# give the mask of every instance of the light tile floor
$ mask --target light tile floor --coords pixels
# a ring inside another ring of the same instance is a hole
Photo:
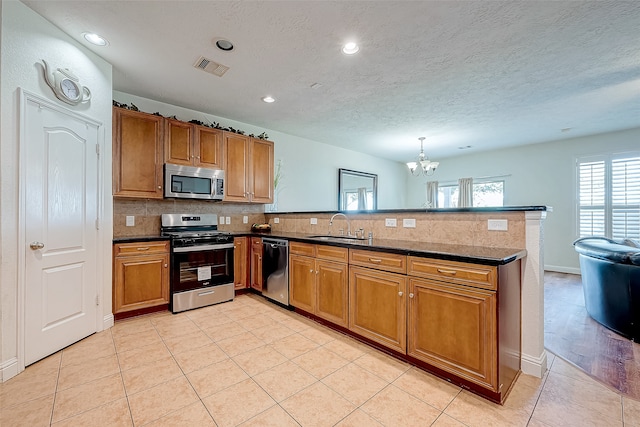
[[[16,377],[0,385],[0,426],[7,426],[275,426],[279,427],[294,426],[527,426],[536,427],[569,426],[640,426],[640,402],[628,399],[598,383],[574,367],[550,354],[550,369],[542,380],[522,374],[504,407],[492,403],[291,312],[282,309],[257,296],[243,295],[231,302],[178,314],[160,313],[117,322],[112,329],[91,336],[29,367]]]

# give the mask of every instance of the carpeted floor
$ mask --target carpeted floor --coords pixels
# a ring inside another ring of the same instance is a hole
[[[556,355],[581,369],[593,378],[631,398],[640,400],[640,344],[632,342],[599,324],[588,315],[585,308],[580,275],[545,272],[545,348]]]

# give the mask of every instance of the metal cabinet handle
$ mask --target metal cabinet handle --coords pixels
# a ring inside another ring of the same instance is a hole
[[[158,189],[161,189],[162,188],[159,184],[158,187]]]
[[[37,242],[33,242],[29,245],[32,250],[36,250],[43,249],[44,247],[44,243],[35,241]]]
[[[140,251],[145,251],[149,250],[149,247],[138,247],[137,250]]]
[[[412,293],[410,293],[409,296],[409,298],[414,298],[414,294]]]
[[[381,259],[373,258],[369,258],[369,261],[373,263],[381,263],[382,261]]]
[[[310,273],[313,273],[315,271],[312,269],[310,269]]]
[[[401,291],[399,292],[398,293],[398,294],[400,297],[403,296],[403,292]]]
[[[167,268],[169,266],[166,264],[164,264],[164,268]]]
[[[452,270],[437,268],[437,271],[440,273],[445,274],[456,275],[457,273],[457,271],[456,270]]]

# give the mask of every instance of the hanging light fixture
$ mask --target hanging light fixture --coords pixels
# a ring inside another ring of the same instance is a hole
[[[421,145],[421,149],[419,154],[416,159],[418,161],[410,162],[406,163],[409,169],[411,174],[415,176],[419,176],[422,174],[429,176],[433,174],[438,166],[439,166],[439,162],[432,162],[425,156],[423,146],[424,141],[426,137],[419,137]]]

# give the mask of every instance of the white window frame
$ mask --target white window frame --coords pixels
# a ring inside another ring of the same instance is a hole
[[[581,215],[580,194],[580,166],[585,163],[600,162],[604,163],[604,205],[591,205],[597,209],[602,206],[604,210],[604,237],[613,238],[613,213],[614,209],[628,208],[635,209],[640,209],[640,202],[638,205],[632,204],[614,206],[613,201],[613,190],[612,165],[614,161],[640,157],[640,152],[623,152],[581,157],[576,158],[575,169],[575,188],[576,224],[575,235],[581,238],[581,224],[580,219]],[[631,238],[636,238],[639,236],[627,236]]]
[[[505,176],[500,176],[496,177],[473,178],[474,193],[475,195],[475,187],[477,184],[481,184],[497,182],[502,182],[503,191],[502,194],[502,205],[499,206],[504,206],[504,202],[506,190],[506,183]],[[439,183],[438,188],[439,195],[441,189],[450,188],[457,188],[459,183],[451,181],[449,182]],[[447,196],[445,193],[445,199],[443,205],[438,204],[438,207],[453,207],[446,204],[447,200]],[[474,196],[474,207],[478,207],[475,204],[476,199]],[[455,202],[457,205],[457,200]]]

